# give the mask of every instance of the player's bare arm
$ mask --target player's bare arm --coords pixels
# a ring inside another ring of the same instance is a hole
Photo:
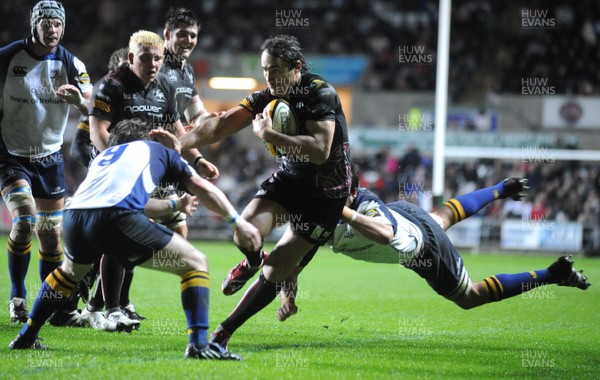
[[[190,131],[183,135],[180,139],[182,143],[182,150],[189,149],[213,143],[221,140],[224,138],[234,134],[250,124],[252,120],[252,114],[247,110],[241,106],[237,106],[216,117],[207,119],[204,123],[197,125]]]
[[[165,216],[175,212],[180,212],[191,216],[196,211],[198,203],[198,198],[187,193],[185,193],[177,199],[162,199],[150,198],[146,204],[145,209],[145,214],[151,218],[156,218]]]
[[[219,176],[219,172],[216,166],[204,158],[198,150],[194,148],[186,151],[182,152],[183,157],[194,165],[200,175],[209,179],[215,179]],[[182,123],[178,119],[173,125],[173,130],[176,136],[181,136],[186,133]]]
[[[392,226],[374,218],[361,214],[354,210],[346,206],[345,206],[342,213],[342,220],[346,223],[350,224],[355,230],[368,239],[379,244],[390,244],[394,236],[393,228]]]
[[[304,135],[290,136],[277,132],[272,129],[272,120],[268,114],[268,110],[266,107],[262,114],[257,114],[253,122],[253,131],[259,138],[268,143],[281,147],[296,147],[300,148],[297,154],[306,155],[309,162],[319,165],[325,163],[329,157],[335,129],[335,122],[331,121],[307,121],[306,125],[309,135]]]
[[[211,211],[219,215],[230,222],[233,226],[237,237],[241,244],[255,250],[260,249],[262,242],[262,238],[259,231],[255,227],[240,216],[222,191],[210,182],[198,176],[191,176],[186,182],[186,189],[199,198],[206,207]]]
[[[203,103],[198,95],[194,95],[191,99],[190,102],[184,111],[185,116],[187,121],[188,119],[191,125],[194,125],[196,120],[200,118],[205,117],[210,114],[206,109]]]
[[[112,123],[110,121],[90,115],[89,119],[90,129],[90,138],[94,146],[101,152],[108,148],[109,134],[108,129]]]

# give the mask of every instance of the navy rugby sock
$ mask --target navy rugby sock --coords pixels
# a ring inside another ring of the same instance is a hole
[[[459,222],[478,212],[480,210],[495,200],[503,196],[504,192],[504,182],[501,182],[493,186],[477,190],[466,194],[460,195],[445,202],[444,205],[448,206],[453,212],[456,222]]]
[[[36,336],[38,332],[49,317],[64,304],[71,295],[76,284],[75,281],[64,273],[60,267],[51,272],[43,282],[32,309],[27,322],[19,333],[29,339]]]
[[[498,274],[484,279],[483,281],[486,290],[490,296],[492,302],[498,301],[515,296],[533,289],[540,286],[556,282],[548,269],[512,274]]]
[[[259,277],[249,288],[237,306],[229,317],[220,324],[228,333],[232,334],[248,319],[272,302],[276,297],[280,289],[276,283],[267,281],[262,273],[261,273]]]
[[[181,295],[182,305],[187,319],[189,343],[204,346],[208,345],[207,332],[209,326],[208,321],[210,291],[209,284],[210,286],[209,273],[202,271],[191,271],[181,275]]]
[[[63,254],[62,252],[54,253],[51,254],[47,253],[43,253],[40,249],[38,252],[39,266],[39,270],[40,280],[43,282],[49,274],[57,268],[62,264]]]
[[[21,298],[26,298],[25,278],[27,273],[31,255],[31,241],[24,243],[17,243],[9,237],[8,242],[8,265],[11,282],[11,287],[10,298],[18,297]]]

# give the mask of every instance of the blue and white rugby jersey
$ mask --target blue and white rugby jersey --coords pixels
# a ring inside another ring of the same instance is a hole
[[[66,209],[91,209],[113,207],[123,208],[136,211],[143,210],[154,189],[158,186],[165,187],[169,185],[184,190],[185,180],[197,174],[181,156],[175,151],[164,147],[159,143],[151,141],[136,141],[130,143],[111,147],[102,152],[92,161],[87,175],[75,194],[69,200]]]
[[[84,64],[59,44],[54,53],[41,57],[34,54],[29,47],[30,38],[11,43],[12,44],[0,49],[0,128],[2,132],[2,138],[10,154],[17,156],[36,158],[43,157],[58,151],[61,147],[68,118],[69,105],[56,95],[56,89],[65,84],[72,84],[79,88],[82,93],[91,92],[92,86]]]
[[[361,214],[383,222],[393,227],[394,235],[391,244],[384,245],[373,242],[360,234],[351,225],[344,223],[338,224],[334,232],[332,243],[332,248],[336,253],[340,253],[358,260],[380,263],[390,263],[401,264],[420,250],[423,243],[423,235],[419,228],[411,222],[396,212],[388,208],[382,200],[366,188],[359,188],[358,194],[351,207]]]

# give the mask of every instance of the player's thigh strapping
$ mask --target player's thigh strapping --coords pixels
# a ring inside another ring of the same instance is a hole
[[[419,207],[408,202],[400,201],[387,206],[416,225],[423,232],[423,247],[420,253],[412,257],[405,262],[405,266],[423,277],[437,293],[451,300],[456,300],[463,296],[470,286],[471,281],[465,268],[463,260],[451,243],[447,235],[438,223],[426,212]]]

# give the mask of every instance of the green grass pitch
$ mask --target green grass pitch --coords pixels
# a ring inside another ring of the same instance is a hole
[[[9,280],[5,253],[0,255],[0,294],[5,300],[0,308],[0,378],[12,379],[29,378],[105,378],[256,379],[366,379],[455,378],[492,379],[513,378],[600,379],[600,263],[598,259],[576,258],[576,267],[583,268],[594,285],[586,291],[550,285],[508,300],[465,311],[438,296],[415,273],[398,265],[381,265],[358,262],[335,254],[324,247],[301,276],[298,302],[301,311],[283,324],[274,317],[278,302],[273,303],[239,329],[230,342],[230,349],[244,356],[243,362],[212,362],[184,360],[183,355],[187,341],[185,320],[180,304],[179,279],[175,276],[145,269],[137,269],[132,288],[132,299],[140,313],[149,318],[132,334],[101,332],[89,329],[45,327],[40,335],[50,347],[49,351],[10,351],[7,347],[20,328],[10,323],[8,317]],[[226,297],[220,293],[220,282],[231,266],[238,262],[242,257],[231,243],[196,242],[197,247],[208,255],[212,279],[210,315],[211,331],[233,308],[242,295]],[[464,255],[467,268],[474,281],[498,273],[511,273],[547,267],[558,255],[539,257],[512,255]],[[39,287],[37,259],[31,261],[27,282],[29,307]],[[6,247],[6,237],[0,239],[0,247]]]

